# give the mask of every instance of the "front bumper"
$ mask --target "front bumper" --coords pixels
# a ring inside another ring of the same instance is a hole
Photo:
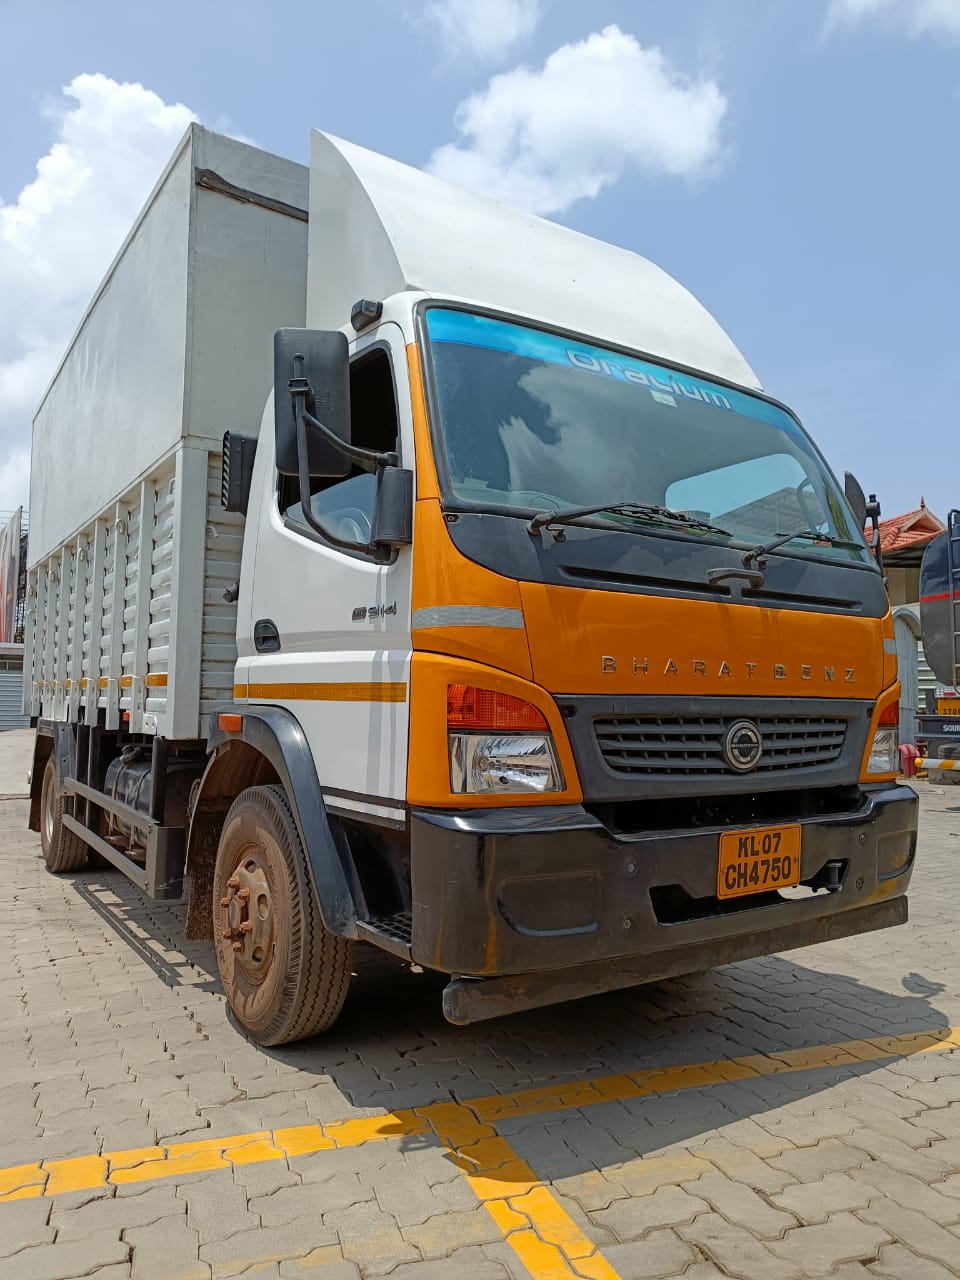
[[[918,801],[912,789],[893,785],[862,789],[854,806],[841,813],[802,820],[801,884],[822,882],[829,862],[837,888],[786,899],[775,892],[721,903],[715,896],[720,828],[615,833],[580,806],[449,812],[417,809],[411,814],[412,950],[415,962],[446,973],[473,978],[542,974],[578,966],[609,966],[610,982],[591,987],[592,991],[627,985],[615,979],[623,962],[648,957],[651,963],[627,966],[660,977],[655,957],[670,951],[672,973],[695,970],[898,922],[906,913],[878,910],[906,892],[915,857]]]

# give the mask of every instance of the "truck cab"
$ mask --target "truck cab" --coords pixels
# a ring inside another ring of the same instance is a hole
[[[313,135],[307,329],[279,342],[275,389],[260,430],[245,537],[234,715],[279,705],[295,716],[310,746],[326,811],[347,831],[360,937],[452,976],[444,1011],[458,1022],[902,920],[916,841],[916,797],[896,782],[896,657],[882,574],[841,489],[793,413],[768,396],[721,328],[685,290],[642,259],[460,192],[369,153]],[[377,543],[384,477],[404,469],[415,494],[408,542]],[[299,475],[291,352],[301,355],[313,407],[300,446],[328,454]],[[333,223],[314,213],[350,188],[367,196],[365,218]],[[349,466],[331,437],[382,457]],[[336,319],[349,344],[329,354]],[[342,265],[377,263],[367,276]]]

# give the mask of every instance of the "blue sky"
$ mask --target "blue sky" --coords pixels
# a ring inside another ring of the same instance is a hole
[[[958,289],[960,268],[960,0],[591,0],[368,0],[363,4],[169,1],[162,7],[98,0],[0,1],[0,510],[26,499],[26,446],[31,412],[89,296],[190,115],[305,163],[310,127],[320,127],[403,160],[470,183],[648,256],[692,289],[730,332],[770,392],[795,407],[839,473],[852,468],[892,515],[925,500],[941,516],[960,500],[960,412]]]

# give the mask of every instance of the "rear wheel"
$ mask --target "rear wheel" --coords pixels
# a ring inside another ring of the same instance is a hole
[[[250,787],[235,800],[227,815],[219,841],[213,887],[213,910],[215,942],[220,975],[231,1012],[249,1036],[261,1045],[276,1045],[316,1035],[331,1026],[342,1008],[352,972],[352,943],[328,932],[322,922],[308,877],[306,857],[286,794],[280,786]]]
[[[81,838],[63,827],[64,797],[55,759],[52,755],[47,761],[41,783],[40,824],[41,848],[47,869],[55,874],[81,869],[87,862],[88,848]]]

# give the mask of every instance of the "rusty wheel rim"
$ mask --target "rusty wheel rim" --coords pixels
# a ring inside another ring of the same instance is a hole
[[[221,917],[220,937],[232,950],[234,961],[250,984],[258,987],[265,981],[270,971],[277,929],[276,909],[265,860],[262,850],[251,844],[242,851],[233,873],[227,882],[225,896],[220,899]]]

